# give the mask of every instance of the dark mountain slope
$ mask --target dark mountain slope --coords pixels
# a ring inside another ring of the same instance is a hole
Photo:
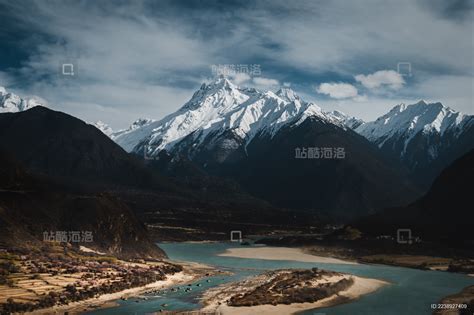
[[[78,119],[66,114],[48,109],[40,105],[29,110],[18,113],[6,113],[0,115],[0,148],[13,156],[32,171],[68,181],[85,182],[89,186],[104,184],[110,185],[122,185],[166,189],[163,179],[146,168],[140,160],[134,156],[127,153],[96,128]]]
[[[44,232],[68,231],[91,231],[93,238],[92,242],[73,243],[77,245],[82,245],[124,258],[139,257],[165,257],[164,253],[149,239],[145,229],[126,205],[112,196],[105,194],[82,195],[73,194],[59,190],[52,185],[44,178],[35,178],[23,170],[21,166],[10,157],[0,152],[0,246],[7,248],[23,248],[36,249],[41,246]]]
[[[337,218],[348,218],[367,214],[388,206],[405,205],[419,195],[404,179],[408,176],[398,161],[394,164],[387,160],[375,146],[347,126],[353,126],[350,117],[337,112],[325,112],[315,104],[306,102],[290,89],[281,89],[276,93],[237,86],[222,75],[213,82],[201,86],[184,106],[162,119],[115,134],[111,137],[128,151],[158,159],[165,150],[173,159],[182,157],[198,166],[197,170],[188,163],[181,163],[180,170],[191,173],[201,170],[212,176],[230,178],[238,182],[246,191],[279,207],[302,209],[318,213],[324,213]],[[316,148],[341,149],[348,153],[345,159],[295,159],[296,148],[303,150]],[[157,163],[168,172],[170,163]]]
[[[285,226],[308,221],[313,215],[299,214],[295,219],[295,213],[286,209],[279,209],[246,193],[235,181],[207,175],[191,162],[177,157],[163,156],[158,160],[143,160],[142,157],[127,153],[96,128],[68,115],[41,107],[37,107],[24,112],[0,115],[0,147],[19,160],[29,172],[46,178],[50,189],[72,195],[85,194],[86,198],[65,204],[72,218],[85,210],[73,211],[78,203],[85,207],[91,195],[100,198],[86,208],[91,212],[98,202],[102,204],[96,212],[100,215],[100,207],[126,207],[131,209],[140,220],[153,227],[156,240],[169,239],[167,233],[177,231],[169,226],[185,227],[190,226],[199,230],[200,238],[208,238],[208,233],[215,234],[219,232],[222,238],[227,238],[229,233],[236,225],[243,227],[250,223],[257,227],[255,231],[264,224],[266,228],[283,225]],[[177,235],[172,237],[182,239],[184,235]]]
[[[374,121],[362,124],[354,130],[359,133],[377,145],[386,156],[394,160],[398,160],[409,169],[411,178],[426,191],[430,188],[433,181],[441,172],[455,160],[474,148],[474,117],[456,111],[440,103],[428,103],[421,101],[415,104],[409,105],[399,104],[388,112]]]
[[[349,129],[345,129],[312,116],[300,124],[283,128],[273,137],[263,134],[255,137],[246,147],[227,153],[227,147],[216,145],[210,147],[203,144],[201,151],[194,151],[193,161],[201,165],[212,174],[234,178],[248,191],[258,197],[269,201],[276,206],[301,209],[309,209],[341,218],[348,218],[368,214],[386,206],[403,205],[415,199],[416,191],[403,177],[403,170],[394,165],[390,165],[376,148],[367,140]],[[344,148],[345,159],[296,159],[295,148],[316,148]],[[227,155],[225,160],[219,159],[223,155]],[[188,153],[180,147],[182,153]],[[190,146],[189,150],[196,150]]]
[[[356,225],[367,233],[374,235],[387,234],[395,234],[398,228],[412,228],[412,235],[431,240],[450,240],[465,241],[474,240],[472,229],[474,219],[472,190],[474,179],[474,150],[471,151],[457,160],[443,171],[436,179],[431,188],[425,196],[406,207],[389,209],[379,214],[371,216],[359,221]]]

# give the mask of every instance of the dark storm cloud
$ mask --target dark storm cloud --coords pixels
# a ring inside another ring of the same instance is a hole
[[[473,17],[474,5],[474,1],[470,0],[422,0],[421,3],[424,8],[431,11],[438,16],[444,18],[456,21],[456,20],[461,22],[468,21],[472,21]]]

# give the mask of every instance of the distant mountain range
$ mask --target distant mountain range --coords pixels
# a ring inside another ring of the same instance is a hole
[[[343,217],[370,213],[381,207],[405,203],[416,196],[416,189],[403,178],[403,170],[386,162],[379,149],[349,128],[359,126],[364,122],[337,112],[325,112],[315,104],[306,102],[290,89],[282,89],[277,92],[262,92],[252,89],[238,87],[224,77],[219,77],[215,82],[204,84],[182,108],[159,121],[146,121],[140,126],[133,126],[127,130],[111,135],[114,140],[128,151],[151,158],[159,158],[161,152],[166,151],[169,155],[187,159],[209,174],[235,179],[250,193],[279,207],[305,209]],[[298,159],[295,155],[298,150],[342,150],[344,155],[342,159],[322,158]]]
[[[13,93],[9,92],[3,87],[0,86],[0,113],[13,112],[18,112],[26,110],[39,105],[46,106],[45,102],[38,98],[27,98],[25,99]]]
[[[340,113],[336,114],[325,112],[315,104],[305,102],[290,89],[281,89],[275,93],[270,91],[261,92],[251,88],[241,88],[235,85],[227,79],[221,76],[215,81],[209,84],[203,84],[199,90],[195,92],[191,99],[177,111],[158,121],[147,121],[138,128],[134,128],[135,124],[127,130],[114,134],[112,138],[127,151],[141,152],[146,144],[151,152],[147,153],[152,156],[162,150],[173,152],[179,145],[183,139],[194,144],[197,149],[204,142],[213,142],[229,130],[235,135],[236,139],[227,141],[225,145],[229,147],[237,145],[236,141],[245,146],[257,136],[262,134],[275,135],[279,129],[290,124],[299,124],[309,117],[317,117],[344,128],[347,117],[342,117]]]
[[[401,161],[410,171],[413,179],[425,188],[429,187],[436,176],[448,165],[474,147],[474,117],[457,112],[439,103],[427,103],[421,101],[412,105],[401,104],[396,106],[386,114],[371,122],[361,124],[354,130],[378,146],[384,154],[394,160]]]
[[[182,108],[160,120],[140,119],[129,128],[111,134],[111,138],[128,151],[153,157],[163,150],[172,154],[184,152],[189,159],[193,160],[204,151],[213,151],[221,162],[236,155],[240,148],[245,148],[257,137],[268,135],[271,139],[284,127],[300,125],[307,118],[316,118],[346,130],[351,129],[364,137],[378,147],[387,160],[406,168],[410,179],[418,185],[421,190],[427,190],[436,176],[454,160],[474,147],[474,119],[472,115],[466,115],[455,111],[439,103],[426,103],[422,101],[412,105],[399,104],[386,114],[371,122],[366,122],[338,111],[325,112],[315,104],[306,102],[290,89],[281,89],[277,92],[260,92],[254,89],[240,88],[222,76],[210,84],[204,84]]]
[[[155,255],[159,257],[162,253],[147,241],[148,234],[140,222],[145,222],[156,240],[184,239],[183,231],[187,232],[186,239],[227,238],[229,230],[244,226],[248,232],[279,226],[290,226],[314,221],[312,213],[298,213],[290,209],[279,209],[245,192],[232,180],[209,176],[184,159],[179,161],[172,157],[169,169],[144,161],[142,157],[128,153],[95,127],[67,114],[39,106],[24,111],[0,114],[0,152],[7,157],[4,162],[0,162],[0,226],[4,234],[0,233],[0,248],[3,244],[20,247],[38,243],[44,229],[92,230],[102,242],[89,245],[101,251],[126,257]],[[176,168],[186,170],[184,178],[170,178],[168,172],[174,173]],[[168,159],[164,157],[155,163],[166,164]],[[189,231],[174,227],[192,226]],[[35,182],[32,187],[24,183]],[[29,227],[25,231],[22,222]]]
[[[411,105],[397,105],[391,111],[372,122],[366,122],[338,111],[326,112],[315,104],[306,102],[290,89],[281,89],[277,92],[262,92],[252,88],[240,88],[222,76],[210,83],[202,85],[180,109],[160,120],[139,118],[129,128],[115,132],[102,121],[93,125],[126,150],[139,157],[127,156],[93,131],[93,127],[75,121],[69,125],[80,128],[61,131],[63,139],[54,147],[32,141],[27,133],[21,130],[30,123],[26,120],[15,128],[14,122],[3,123],[3,132],[0,136],[4,146],[17,150],[23,162],[50,175],[65,166],[58,174],[71,170],[71,176],[87,180],[87,173],[99,171],[108,182],[142,183],[144,187],[152,184],[164,189],[166,182],[159,174],[180,178],[211,176],[233,180],[254,196],[268,201],[276,207],[304,209],[342,217],[350,217],[372,213],[378,209],[406,204],[427,189],[440,171],[454,160],[474,147],[473,128],[473,116],[464,115],[438,103],[429,104],[422,102]],[[45,126],[34,118],[51,113],[38,110],[27,130],[34,134],[55,134],[58,130],[56,124]],[[60,164],[52,166],[51,162],[62,149],[60,143],[79,148],[65,165],[68,155],[62,156]],[[5,109],[16,112],[26,109],[20,100],[15,107],[0,104]],[[153,175],[138,161],[147,158],[157,173]],[[39,151],[51,153],[45,161],[36,158],[30,152]],[[323,152],[343,152],[343,158],[323,157]],[[104,160],[104,154],[96,155],[102,146],[107,146],[110,156]],[[102,144],[95,148],[91,147],[87,140],[92,137]],[[89,171],[86,164],[74,171],[74,165],[85,161],[92,166]],[[309,152],[311,158],[297,158],[298,152]],[[74,161],[75,155],[82,151],[85,158],[81,161]],[[17,137],[23,137],[20,143],[27,143],[30,147],[14,143]],[[21,121],[15,116],[4,121]]]

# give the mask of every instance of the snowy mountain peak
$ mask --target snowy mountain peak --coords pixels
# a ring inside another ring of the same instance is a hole
[[[235,85],[228,79],[223,75],[219,75],[214,82],[208,85],[210,86],[218,89],[225,88],[236,88],[237,86]]]
[[[150,123],[154,122],[155,120],[147,118],[140,118],[133,122],[129,128],[131,130],[133,130],[141,127]]]
[[[290,102],[297,100],[300,100],[300,98],[292,89],[288,88],[281,88],[281,89],[277,91],[276,95]]]
[[[155,122],[155,120],[147,118],[139,118],[132,123],[127,129],[123,129],[109,134],[110,138],[115,141],[118,138],[122,139],[124,149],[132,145],[136,145],[135,140],[136,134],[134,134],[135,131],[144,129],[147,126]],[[139,135],[144,136],[142,133],[138,133]]]
[[[92,124],[96,127],[96,128],[103,132],[105,135],[110,136],[113,132],[112,128],[110,126],[103,122],[99,120],[100,121],[98,121]]]
[[[355,129],[364,123],[364,121],[363,120],[346,114],[337,110],[333,110],[335,111],[328,112],[327,115],[331,117],[337,121],[338,123],[343,125],[349,128],[354,130]]]
[[[190,100],[177,111],[156,122],[150,123],[137,129],[120,134],[115,134],[113,139],[128,151],[141,151],[144,144],[157,146],[155,152],[163,149],[172,150],[175,145],[185,138],[198,145],[211,137],[218,138],[222,135],[230,133],[239,138],[239,142],[247,145],[257,134],[266,134],[273,135],[282,127],[289,124],[299,124],[307,118],[315,116],[331,123],[335,123],[334,119],[322,112],[321,108],[314,104],[305,102],[290,89],[282,89],[276,93],[270,91],[262,92],[252,88],[242,88],[236,85],[223,76],[218,76],[214,82],[202,85],[193,95]]]
[[[396,113],[404,112],[402,111],[406,110],[407,106],[406,104],[402,103],[400,104],[399,104],[393,107],[389,112],[389,114],[391,113],[395,114]],[[418,102],[417,104],[419,104]]]
[[[13,112],[18,112],[26,110],[36,106],[45,106],[46,102],[41,99],[36,97],[24,99],[15,94],[8,92],[4,87],[0,87],[0,113]]]
[[[231,91],[232,90],[238,89],[240,88],[223,75],[219,75],[219,76],[215,78],[215,80],[209,83],[205,83],[201,86],[200,90],[205,92],[207,94],[211,94],[219,92],[221,90]]]
[[[200,89],[195,92],[190,100],[179,110],[183,112],[196,109],[202,106],[205,107],[211,104],[215,107],[218,105],[223,106],[230,106],[233,100],[241,100],[246,98],[246,96],[242,94],[243,89],[241,89],[235,85],[221,74],[212,82],[208,84],[205,83],[201,85]]]
[[[328,113],[337,118],[339,118],[343,120],[347,119],[352,118],[352,117],[344,113],[337,110],[334,110]]]
[[[400,154],[404,155],[409,144],[420,132],[426,135],[436,134],[441,136],[449,132],[456,136],[465,129],[468,125],[473,124],[473,116],[466,115],[455,111],[438,102],[436,103],[427,103],[423,100],[411,105],[400,104],[391,109],[388,113],[371,122],[365,123],[354,130],[359,133],[382,148],[388,142],[392,142],[403,141],[403,147]]]

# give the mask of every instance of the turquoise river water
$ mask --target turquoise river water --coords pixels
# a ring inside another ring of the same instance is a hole
[[[301,314],[326,315],[400,315],[420,315],[432,313],[431,304],[439,302],[442,297],[458,292],[467,286],[474,284],[474,278],[466,275],[436,271],[427,271],[405,268],[379,265],[357,264],[353,265],[342,264],[307,263],[292,261],[290,256],[287,261],[280,261],[253,259],[247,259],[216,256],[228,248],[241,246],[234,243],[164,243],[159,245],[168,255],[171,260],[197,262],[215,266],[225,270],[231,271],[234,275],[219,275],[201,279],[193,284],[193,291],[185,293],[183,289],[176,292],[168,290],[159,294],[148,294],[146,300],[141,298],[131,298],[125,301],[119,300],[117,307],[98,310],[87,313],[97,315],[144,315],[164,309],[169,310],[195,310],[200,308],[199,297],[203,291],[211,287],[230,281],[234,281],[269,270],[287,268],[310,268],[314,267],[348,273],[360,276],[385,280],[392,284],[352,302],[332,307],[306,311]]]

